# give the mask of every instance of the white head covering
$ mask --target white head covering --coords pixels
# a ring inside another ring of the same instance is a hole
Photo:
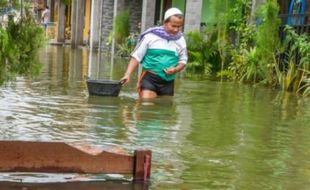
[[[171,8],[166,11],[164,16],[164,20],[166,20],[170,17],[174,15],[183,15],[183,13],[177,8]]]

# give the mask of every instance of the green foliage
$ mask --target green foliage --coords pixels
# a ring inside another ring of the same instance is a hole
[[[296,81],[298,75],[298,71],[293,60],[291,59],[285,62],[287,62],[287,68],[283,71],[281,71],[277,65],[275,68],[278,80],[279,85],[280,85],[283,90],[287,91],[291,90],[293,86],[295,81]]]
[[[309,36],[305,35],[299,35],[290,27],[285,27],[285,39],[283,44],[284,58],[277,60],[279,62],[276,66],[275,69],[278,81],[278,83],[283,90],[288,91],[301,92],[305,92],[307,95],[309,91],[309,82],[310,74],[309,76],[310,68],[310,41]]]
[[[214,45],[214,41],[216,40],[216,36],[214,32],[210,32],[210,33],[207,32],[203,35],[199,34],[201,33],[197,31],[193,31],[186,34],[187,47],[188,51],[189,58],[187,66],[187,71],[190,72],[204,74],[210,74],[211,72],[212,65],[211,64],[213,61],[218,55],[216,48]]]
[[[0,0],[0,11],[2,7],[3,8],[9,8],[7,7],[14,8],[16,10],[20,9],[20,0]],[[32,1],[30,0],[23,0],[24,3],[29,3]]]
[[[222,71],[224,70],[225,64],[228,59],[229,55],[229,52],[231,48],[231,45],[229,37],[229,25],[231,21],[230,12],[232,6],[232,2],[229,0],[224,0],[220,1],[212,1],[211,5],[214,11],[216,9],[213,20],[214,26],[213,30],[217,35],[216,45],[221,61],[220,66]]]
[[[9,5],[10,4],[15,7],[19,4],[19,0],[0,0],[0,7],[4,7]]]
[[[260,23],[257,29],[256,41],[257,51],[257,55],[260,61],[259,63],[259,67],[264,73],[264,77],[267,81],[268,84],[273,84],[274,80],[273,74],[274,66],[274,58],[279,51],[280,46],[279,37],[279,32],[280,20],[278,16],[279,10],[278,4],[277,4],[276,0],[269,0],[259,8],[258,13],[258,19]]]
[[[230,29],[235,35],[235,47],[233,47],[239,51],[248,50],[253,47],[254,43],[255,35],[255,26],[247,22],[250,18],[251,10],[251,0],[236,0],[232,9],[231,10],[230,15],[233,19],[231,23],[230,24]]]
[[[303,68],[304,69],[308,69],[309,71],[310,65],[310,39],[309,35],[304,34],[302,35],[298,35],[294,30],[294,29],[288,26],[285,29],[285,39],[284,44],[285,48],[290,49],[290,54],[292,54],[291,57],[294,53],[296,56],[296,54],[300,57],[300,61],[296,64],[299,66]]]
[[[6,31],[1,28],[0,29],[0,84],[2,84],[6,79],[6,74],[5,76],[6,70],[5,66],[6,62],[7,52],[8,52],[9,38],[6,32]]]
[[[121,44],[125,42],[127,37],[129,36],[129,31],[130,27],[129,20],[129,10],[125,10],[125,11],[120,12],[115,18],[113,25],[113,31],[114,35],[113,35],[115,39],[116,43],[117,44]]]
[[[226,23],[231,23],[234,18],[230,17],[232,6],[233,8],[234,2],[230,0],[222,0],[220,1],[210,1],[212,10],[214,10],[212,19],[211,20],[212,23],[216,25],[220,25],[222,26],[228,24]],[[236,14],[235,16],[237,16]]]
[[[251,0],[235,0],[233,3],[229,2],[217,2],[217,4],[221,4],[225,3],[227,7],[224,15],[220,15],[226,21],[221,23],[223,26],[219,33],[223,33],[218,38],[219,49],[222,56],[221,65],[221,71],[217,73],[217,76],[229,78],[235,80],[244,80],[250,77],[251,74],[246,71],[251,71],[253,68],[253,64],[252,58],[248,60],[247,56],[250,54],[253,54],[251,49],[254,43],[254,34],[255,36],[254,26],[248,24],[247,21],[249,19],[251,10]]]
[[[250,50],[244,49],[243,48],[240,52],[236,50],[232,51],[232,61],[229,66],[228,69],[230,71],[234,74],[232,75],[234,80],[238,80],[244,82],[252,82],[257,83],[255,82],[262,79],[262,72],[259,68],[258,66],[259,60],[258,60],[256,48],[250,48]]]
[[[41,66],[36,56],[39,49],[44,45],[45,41],[44,32],[42,28],[35,23],[29,12],[25,12],[24,16],[19,20],[15,22],[12,17],[9,17],[7,28],[0,29],[0,42],[1,46],[0,51],[0,63],[1,67],[0,70],[1,74],[0,79],[0,84],[8,80],[14,79],[15,75],[31,75],[38,74],[40,70]]]
[[[62,2],[66,5],[70,5],[72,1],[73,0],[62,0]]]
[[[0,7],[3,7],[7,5],[7,0],[0,0]]]
[[[246,25],[242,23],[240,26],[234,28],[237,34],[237,42],[234,48],[230,51],[231,57],[231,61],[227,69],[233,73],[231,79],[246,82],[251,82],[255,83],[262,78],[262,72],[258,66],[259,58],[258,60],[257,51],[254,43],[255,31],[253,25]]]
[[[308,70],[309,71],[304,71],[304,74],[302,80],[301,79],[302,84],[300,88],[299,88],[297,92],[299,92],[304,96],[310,96],[310,71]]]
[[[137,42],[138,35],[136,34],[132,34],[130,35],[126,38],[125,42],[121,43],[123,44],[118,44],[117,46],[118,52],[117,50],[117,55],[124,57],[129,57],[131,53],[134,49]]]

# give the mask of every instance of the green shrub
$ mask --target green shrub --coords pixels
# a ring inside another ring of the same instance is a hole
[[[1,43],[0,52],[0,63],[1,67],[0,70],[1,74],[0,79],[0,84],[3,84],[5,81],[14,79],[16,75],[34,75],[39,73],[41,66],[37,58],[37,54],[39,50],[46,42],[43,29],[35,23],[33,19],[27,11],[24,16],[19,20],[15,22],[13,17],[9,17],[7,28],[0,29],[0,45]]]
[[[310,40],[308,35],[299,35],[290,27],[285,27],[285,39],[283,43],[283,54],[282,59],[277,59],[278,63],[277,63],[275,68],[276,74],[278,80],[278,84],[282,89],[286,91],[302,92],[308,93],[310,73]]]
[[[199,34],[201,33],[197,31],[193,31],[186,34],[186,38],[188,53],[189,58],[188,63],[186,68],[187,72],[199,73],[200,74],[205,74],[207,75],[211,73],[211,69],[214,69],[213,64],[217,61],[213,61],[218,58],[218,52],[216,51],[215,42],[214,44],[216,34],[212,32],[207,32],[203,34]]]

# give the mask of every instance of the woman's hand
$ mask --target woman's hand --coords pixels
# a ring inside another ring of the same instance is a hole
[[[171,68],[164,69],[164,72],[169,75],[171,75],[176,73],[179,71],[175,68],[177,67],[169,67]]]
[[[120,80],[120,82],[123,86],[124,85],[130,82],[130,76],[128,75],[123,76]]]
[[[171,67],[163,70],[166,74],[170,75],[175,74],[181,71],[185,68],[185,64],[183,63],[178,63],[175,67]]]

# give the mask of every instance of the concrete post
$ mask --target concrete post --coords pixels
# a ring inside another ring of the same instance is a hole
[[[72,2],[72,12],[71,31],[71,43],[72,47],[76,47],[83,44],[83,37],[84,21],[85,3],[85,1],[83,0],[78,0],[80,1],[74,0]]]
[[[186,33],[195,30],[200,30],[201,17],[202,11],[203,1],[201,0],[187,0],[186,3],[186,8],[184,28],[184,33]]]
[[[102,0],[92,0],[91,11],[91,15],[90,32],[90,48],[91,50],[99,47],[100,33],[101,29],[100,28],[101,16],[102,4]]]
[[[78,1],[78,10],[77,8],[78,15],[77,20],[78,24],[77,29],[77,36],[76,36],[77,38],[76,43],[77,41],[77,45],[83,45],[83,40],[84,24],[85,20],[84,17],[85,13],[84,15],[85,9],[85,2],[84,0],[80,1],[82,0]]]
[[[143,0],[142,8],[141,25],[141,32],[142,32],[148,28],[154,26],[155,15],[156,1],[154,0]]]
[[[65,25],[66,21],[65,12],[66,5],[64,4],[62,0],[58,0],[58,23],[57,27],[58,25],[57,32],[57,42],[63,42],[61,43],[65,42]]]
[[[115,51],[115,44],[116,46],[115,38],[114,27],[112,23],[113,37],[111,47],[111,60],[112,66],[110,67],[113,67],[114,60],[113,62]],[[116,0],[114,1],[113,14],[113,22],[116,16],[117,16],[119,5],[119,1],[124,1],[122,0]]]
[[[112,30],[113,20],[113,16],[114,8],[113,10],[114,4],[114,0],[105,0],[103,1],[102,2],[102,6],[101,17],[102,17],[100,25],[101,25],[100,38],[99,45],[100,43],[100,49],[105,49],[105,50],[109,49],[109,46],[107,44],[108,39],[109,35]]]
[[[129,13],[130,13],[129,17],[130,27],[130,32],[133,33],[140,33],[141,16],[142,12],[142,0],[133,0],[129,1],[125,1],[125,7],[129,8]]]
[[[77,5],[77,1],[75,0],[72,1],[71,12],[71,45],[74,47],[76,47],[76,24],[77,26],[76,20],[77,14],[78,14],[76,10],[77,8],[76,9]]]

